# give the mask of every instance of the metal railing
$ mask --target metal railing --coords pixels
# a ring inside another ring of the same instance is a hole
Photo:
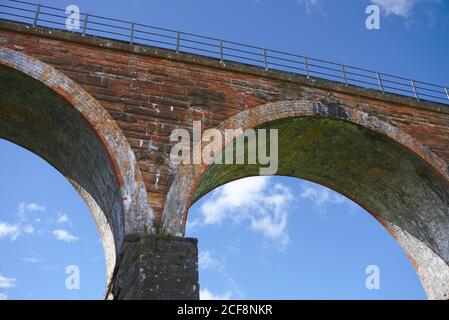
[[[303,75],[308,78],[312,77],[336,81],[349,85],[378,90],[384,93],[393,93],[412,97],[418,100],[427,100],[449,104],[449,86],[443,86],[396,76],[388,74],[309,57],[248,45],[240,43],[142,24],[85,13],[80,13],[79,19],[79,28],[71,31],[87,35],[100,36],[125,41],[131,44],[150,45],[173,50],[177,53],[184,52],[204,55],[218,59],[222,62],[229,61],[244,63],[265,68],[290,72]],[[20,0],[7,0],[9,4],[0,4],[0,18],[42,26],[66,29],[66,21],[68,17],[66,10]]]

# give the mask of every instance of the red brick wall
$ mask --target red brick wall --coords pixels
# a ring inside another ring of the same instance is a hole
[[[142,53],[146,48],[134,47],[132,52],[127,44],[79,36],[60,31],[42,36],[47,31],[17,30],[0,25],[0,45],[25,53],[51,65],[81,85],[96,98],[117,122],[127,138],[138,159],[151,204],[156,214],[160,215],[175,171],[169,166],[170,134],[174,128],[191,126],[193,120],[201,120],[205,127],[215,126],[243,110],[269,102],[300,99],[335,101],[348,107],[362,110],[400,128],[449,163],[449,113],[438,104],[412,101],[408,98],[402,98],[366,90],[347,88],[343,85],[324,81],[311,83],[304,79],[281,72],[266,72],[257,68],[231,63],[224,66],[210,59],[184,54],[179,55],[163,50],[152,49]]]

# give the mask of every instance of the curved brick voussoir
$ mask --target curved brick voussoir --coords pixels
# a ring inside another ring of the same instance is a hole
[[[153,215],[148,205],[146,191],[135,156],[121,130],[116,123],[98,102],[80,86],[63,74],[52,67],[36,59],[19,52],[0,47],[0,136],[24,147],[39,155],[55,167],[73,184],[90,208],[101,235],[106,254],[108,277],[111,277],[116,255],[120,250],[126,233],[152,229]]]

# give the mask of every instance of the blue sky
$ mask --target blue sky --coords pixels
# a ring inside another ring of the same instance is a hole
[[[0,139],[0,152],[1,156],[0,175],[0,249],[2,256],[0,263],[0,297],[12,299],[101,299],[105,289],[106,275],[103,250],[95,224],[86,205],[76,191],[64,177],[46,162],[32,153],[16,145]],[[67,290],[65,283],[67,276],[66,267],[74,264],[80,268],[80,290]]]
[[[188,235],[199,237],[202,298],[295,298],[424,299],[425,295],[413,267],[392,238],[368,213],[330,190],[298,179],[274,177],[236,182],[232,188],[225,186],[205,196],[190,209]],[[139,0],[117,1],[41,1],[41,3],[62,8],[70,4],[78,5],[81,11],[222,38],[324,59],[447,85],[449,65],[448,53],[449,3],[443,0],[354,0],[342,1],[320,0],[233,0],[227,1],[203,0],[191,1],[171,0],[145,1]],[[0,298],[19,299],[57,298],[62,299],[102,299],[105,285],[105,268],[101,244],[92,218],[83,202],[67,181],[49,165],[27,151],[4,141],[0,141],[0,248],[2,255],[0,262]],[[376,2],[381,8],[381,30],[365,29],[365,7]],[[65,286],[67,265],[79,265],[81,276],[80,290],[67,290]],[[365,268],[369,265],[378,265],[381,272],[380,290],[367,290]],[[253,201],[240,202],[233,189],[251,194]],[[223,202],[229,210],[222,212],[212,204],[227,198],[234,201]]]
[[[209,193],[190,209],[187,234],[199,238],[200,257],[199,261],[201,293],[204,298],[271,299],[420,299],[425,298],[420,282],[410,262],[390,235],[371,215],[348,199],[333,191],[313,183],[294,178],[280,177],[254,177],[232,182]],[[380,290],[369,290],[365,287],[366,267],[376,265],[380,271]]]

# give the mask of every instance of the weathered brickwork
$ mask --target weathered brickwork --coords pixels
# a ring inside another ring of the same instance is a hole
[[[237,66],[226,68],[211,59],[196,57],[194,63],[189,55],[168,59],[176,54],[161,50],[151,50],[136,46],[131,53],[128,45],[109,40],[89,39],[55,30],[50,34],[43,28],[36,32],[24,33],[3,29],[0,38],[0,45],[23,52],[53,66],[81,85],[101,103],[123,131],[135,153],[147,188],[148,198],[157,216],[161,216],[167,193],[176,169],[169,166],[170,132],[177,127],[191,127],[193,120],[201,120],[204,128],[213,127],[242,111],[268,102],[304,99],[319,101],[332,94],[331,100],[339,101],[352,108],[360,109],[392,124],[410,134],[448,162],[449,158],[449,141],[447,130],[449,123],[448,113],[412,108],[418,104],[408,99],[384,99],[381,94],[364,95],[356,90],[345,89],[343,85],[338,84],[326,85],[334,87],[306,86],[307,82],[296,77],[274,72],[266,72],[253,67]],[[158,51],[158,57],[153,51]]]
[[[120,267],[114,279],[114,285],[109,298],[125,300],[199,300],[198,257],[197,240],[191,238],[163,237],[145,234],[130,234],[125,238],[124,247],[124,253],[119,260]]]
[[[176,236],[183,236],[189,206],[202,194],[227,181],[253,174],[254,168],[172,165],[168,157],[171,149],[170,134],[176,128],[192,129],[192,121],[201,121],[203,128],[249,128],[280,125],[284,141],[279,174],[297,176],[323,184],[346,195],[365,208],[387,227],[413,262],[430,298],[447,300],[449,288],[449,108],[443,105],[312,78],[230,62],[221,63],[214,59],[147,46],[131,46],[127,43],[39,27],[32,27],[0,20],[0,66],[19,70],[43,83],[76,107],[97,134],[109,158],[120,187],[123,209],[114,208],[117,214],[105,212],[114,235],[118,260],[112,290],[114,298],[198,298],[195,241],[171,237],[172,241],[142,234],[162,230]],[[11,85],[3,100],[13,100],[19,86]],[[97,189],[97,196],[88,190],[97,203],[106,197]],[[182,277],[178,258],[185,262],[186,279]],[[288,119],[306,117],[314,120],[293,122]],[[112,202],[104,200],[103,213]],[[321,140],[313,138],[318,127]],[[148,207],[142,206],[142,199],[148,202]],[[8,55],[11,50],[22,55]],[[73,132],[66,140],[75,139]],[[171,277],[159,278],[170,273]]]

